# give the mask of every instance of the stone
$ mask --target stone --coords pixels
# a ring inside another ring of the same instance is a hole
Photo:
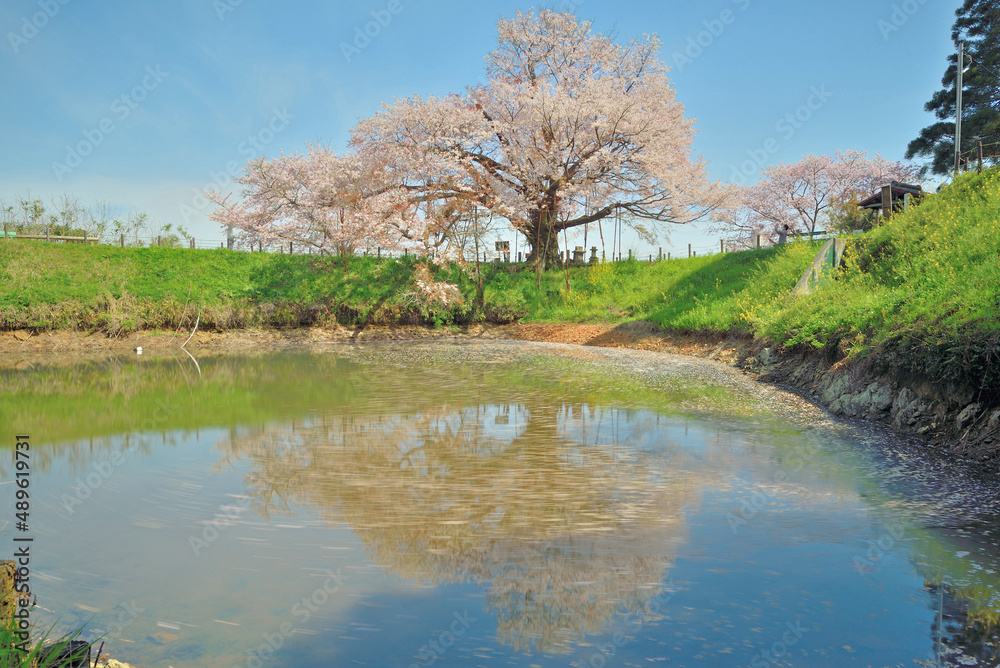
[[[1000,426],[1000,410],[996,410],[991,416],[988,423],[989,428],[995,428]]]
[[[834,401],[852,393],[851,381],[845,374],[833,379],[825,389],[822,389],[822,398],[825,403],[832,405]]]
[[[925,414],[928,407],[920,399],[918,395],[912,389],[907,387],[902,389],[892,405],[891,412],[894,426],[898,429],[908,426],[912,426],[916,424],[921,417]]]
[[[974,422],[981,409],[980,404],[974,403],[963,409],[956,419],[956,426],[959,431],[963,430]]]
[[[860,415],[865,414],[873,417],[877,417],[890,410],[893,405],[892,393],[889,387],[878,382],[874,382],[863,391],[851,399],[852,406],[854,413]]]
[[[149,636],[149,638],[158,644],[163,645],[174,642],[180,639],[180,636],[176,634],[168,632],[158,632]]]
[[[778,360],[771,348],[763,348],[756,356],[759,363],[764,367],[768,367],[777,364]]]

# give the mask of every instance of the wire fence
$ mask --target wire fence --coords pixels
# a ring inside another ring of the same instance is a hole
[[[170,236],[120,235],[116,238],[90,236],[46,234],[27,234],[4,230],[0,234],[0,238],[45,241],[52,243],[76,243],[110,245],[123,247],[160,247],[196,250],[228,250],[233,252],[333,256],[340,257],[340,253],[327,249],[320,249],[308,243],[294,240],[250,243],[236,238],[226,240]],[[572,250],[559,251],[560,259],[576,266],[604,262],[657,262],[709,256],[772,246],[772,240],[760,234],[753,243],[739,246],[721,239],[717,244],[700,243],[677,246],[621,250],[611,254],[606,248],[577,246]],[[352,256],[401,259],[411,256],[433,259],[454,257],[454,253],[424,252],[418,253],[409,249],[393,249],[375,247],[354,249]],[[495,250],[482,252],[477,260],[486,263],[530,263],[534,261],[526,251]],[[790,235],[790,241],[802,238],[824,239],[829,235],[824,231]],[[474,263],[477,259],[475,252],[461,254],[461,260]],[[497,242],[497,247],[511,249],[510,242]]]

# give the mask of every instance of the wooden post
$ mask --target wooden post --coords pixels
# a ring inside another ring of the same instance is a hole
[[[667,257],[668,263],[671,259],[671,254],[669,251],[667,254]]]
[[[720,239],[720,253],[723,254],[725,253],[724,242],[725,241]]]
[[[46,242],[48,242],[50,241],[49,236],[49,229],[50,228],[46,227],[46,231],[45,238]]]
[[[692,256],[692,247],[690,243],[689,243],[688,247],[689,253],[689,258],[693,257]]]
[[[120,239],[120,244],[123,249],[125,247],[125,243],[124,234],[121,234]]]
[[[762,235],[758,233],[756,236],[756,248],[759,249],[761,248],[761,237]]]
[[[84,238],[84,245],[86,246],[88,243],[88,233],[85,229]]]
[[[519,252],[517,254],[517,262],[520,263],[522,262],[522,254],[523,253]]]
[[[6,222],[5,221],[3,228],[4,234],[4,238],[7,238],[8,231]]]
[[[882,209],[884,217],[887,219],[892,216],[892,188],[890,184],[882,187]]]
[[[294,254],[294,250],[293,243],[291,240],[289,243],[289,254]]]
[[[663,254],[662,247],[659,247],[658,250],[658,261],[662,261],[663,259]]]

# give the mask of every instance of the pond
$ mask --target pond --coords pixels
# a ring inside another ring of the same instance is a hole
[[[827,666],[996,665],[1000,575],[995,484],[961,464],[868,426],[839,423],[794,395],[756,383],[714,362],[643,352],[504,342],[347,345],[301,350],[101,357],[84,360],[32,357],[0,372],[0,414],[9,442],[1,465],[5,555],[14,551],[12,539],[30,535],[35,627],[102,636],[115,657],[138,666],[591,666]],[[28,533],[15,530],[13,435],[31,435],[31,513]]]

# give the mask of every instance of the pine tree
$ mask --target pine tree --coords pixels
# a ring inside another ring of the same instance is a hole
[[[919,137],[909,143],[905,158],[923,157],[931,160],[924,168],[935,174],[945,175],[954,169],[955,137],[957,52],[959,43],[964,41],[967,55],[966,64],[971,66],[964,76],[963,89],[962,154],[970,157],[976,150],[979,139],[983,142],[989,162],[1000,163],[1000,58],[1000,0],[966,0],[957,12],[957,19],[951,32],[956,46],[956,54],[949,56],[949,66],[942,80],[944,89],[936,92],[925,106],[926,111],[934,113],[940,121],[923,129]]]

